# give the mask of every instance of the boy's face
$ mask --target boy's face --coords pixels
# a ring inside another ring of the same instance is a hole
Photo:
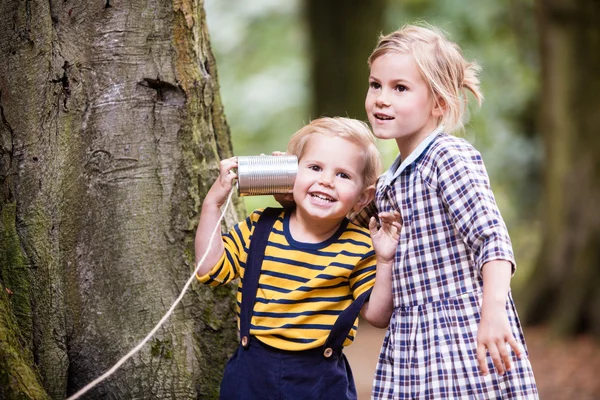
[[[366,112],[375,137],[382,139],[395,139],[404,158],[430,133],[437,127],[441,109],[436,105],[412,55],[400,53],[388,53],[374,60],[371,66],[369,81],[369,88],[365,102]]]
[[[362,208],[370,199],[367,192],[364,188],[364,176],[365,162],[362,156],[362,149],[356,144],[343,138],[326,136],[319,134],[312,134],[305,145],[304,151],[299,161],[298,170],[293,191],[294,198],[298,212],[305,213],[306,217],[322,219],[337,219],[342,220],[355,206]]]

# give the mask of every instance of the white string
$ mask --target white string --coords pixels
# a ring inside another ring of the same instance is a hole
[[[193,273],[186,283],[181,293],[159,322],[157,324],[139,344],[117,362],[112,368],[105,372],[105,373],[88,384],[66,400],[75,400],[111,375],[124,363],[142,348],[154,334],[169,317],[183,297],[188,288],[195,279],[196,277],[196,272],[201,264],[202,265],[210,250],[214,238],[221,225],[221,220],[222,220],[230,202],[234,190],[232,189],[226,202],[222,212],[209,240],[208,247],[205,253],[197,264]]]

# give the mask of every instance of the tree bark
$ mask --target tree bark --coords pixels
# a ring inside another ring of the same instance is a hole
[[[313,101],[311,118],[323,116],[341,116],[366,120],[364,101],[368,87],[369,68],[366,61],[375,46],[383,25],[383,14],[386,4],[384,0],[363,1],[359,0],[306,0],[306,14],[309,27],[310,40],[312,96]]]
[[[600,139],[598,135],[600,94],[600,81],[597,76],[600,69],[600,24],[600,3],[594,0],[538,0],[537,9],[540,34],[542,69],[542,81],[541,130],[544,136],[545,154],[545,167],[543,223],[543,243],[538,263],[524,297],[524,321],[530,323],[548,322],[558,334],[569,334],[590,330],[600,337],[600,293],[597,289],[600,282],[600,214],[597,209],[600,202]]]
[[[0,284],[14,294],[0,298],[0,317],[18,321],[2,327],[27,350],[21,360],[2,365],[2,375],[24,364],[35,378],[37,370],[47,395],[60,400],[99,376],[142,340],[172,304],[193,271],[193,235],[201,202],[217,174],[219,160],[232,154],[230,138],[221,103],[214,59],[211,53],[202,1],[88,1],[29,0],[0,2],[0,167],[3,252],[0,265]],[[236,344],[234,289],[212,290],[195,284],[171,317],[148,344],[113,375],[87,394],[86,398],[208,398],[216,396],[224,363]],[[230,226],[242,215],[238,204],[227,212],[225,226]],[[13,343],[0,331],[0,344]],[[0,358],[9,353],[0,345]]]

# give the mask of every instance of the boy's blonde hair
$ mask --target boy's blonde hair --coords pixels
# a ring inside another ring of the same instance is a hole
[[[364,184],[364,189],[375,184],[382,168],[382,163],[380,154],[376,145],[375,138],[367,124],[361,121],[353,119],[341,117],[323,117],[314,120],[297,131],[288,142],[287,153],[296,155],[300,160],[304,152],[307,141],[314,134],[319,134],[331,137],[339,137],[350,141],[358,145],[362,150],[360,155],[363,159],[365,165],[363,174]]]
[[[369,68],[377,58],[392,53],[409,54],[413,56],[420,71],[438,105],[443,107],[444,112],[440,122],[444,125],[445,131],[449,133],[463,128],[463,119],[467,105],[467,90],[475,96],[480,106],[484,96],[480,90],[478,74],[481,69],[477,63],[466,61],[459,46],[455,43],[450,41],[440,29],[430,26],[406,25],[400,29],[390,34],[381,36],[374,50],[368,60]]]

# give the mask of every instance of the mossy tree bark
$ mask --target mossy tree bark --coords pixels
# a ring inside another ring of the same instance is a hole
[[[600,202],[600,138],[598,134],[600,119],[598,108],[600,101],[600,54],[598,50],[600,46],[600,3],[594,0],[537,0],[537,8],[540,34],[542,69],[541,126],[545,147],[545,179],[543,221],[543,243],[537,267],[524,293],[523,314],[525,322],[532,323],[548,322],[558,334],[570,334],[588,330],[600,337],[600,216],[598,209]]]
[[[211,53],[202,0],[115,1],[89,2],[80,0],[8,1],[0,2],[0,194],[1,234],[0,283],[3,294],[0,298],[0,384],[5,398],[29,398],[23,387],[60,400],[99,376],[144,338],[170,306],[193,271],[193,236],[201,201],[218,172],[218,161],[232,154],[229,132],[221,106],[215,63]],[[236,344],[233,288],[214,291],[196,284],[153,340],[109,378],[87,394],[85,398],[210,398],[216,395],[224,363]],[[225,225],[229,226],[239,219],[239,204],[227,212]],[[4,386],[25,370],[30,383]]]
[[[374,48],[383,25],[383,17],[386,4],[384,0],[363,1],[359,0],[332,0],[328,1],[306,0],[305,13],[309,29],[310,40],[312,96],[313,101],[311,118],[317,118],[321,116],[341,116],[354,118],[366,121],[364,101],[368,87],[368,70],[367,59]]]

